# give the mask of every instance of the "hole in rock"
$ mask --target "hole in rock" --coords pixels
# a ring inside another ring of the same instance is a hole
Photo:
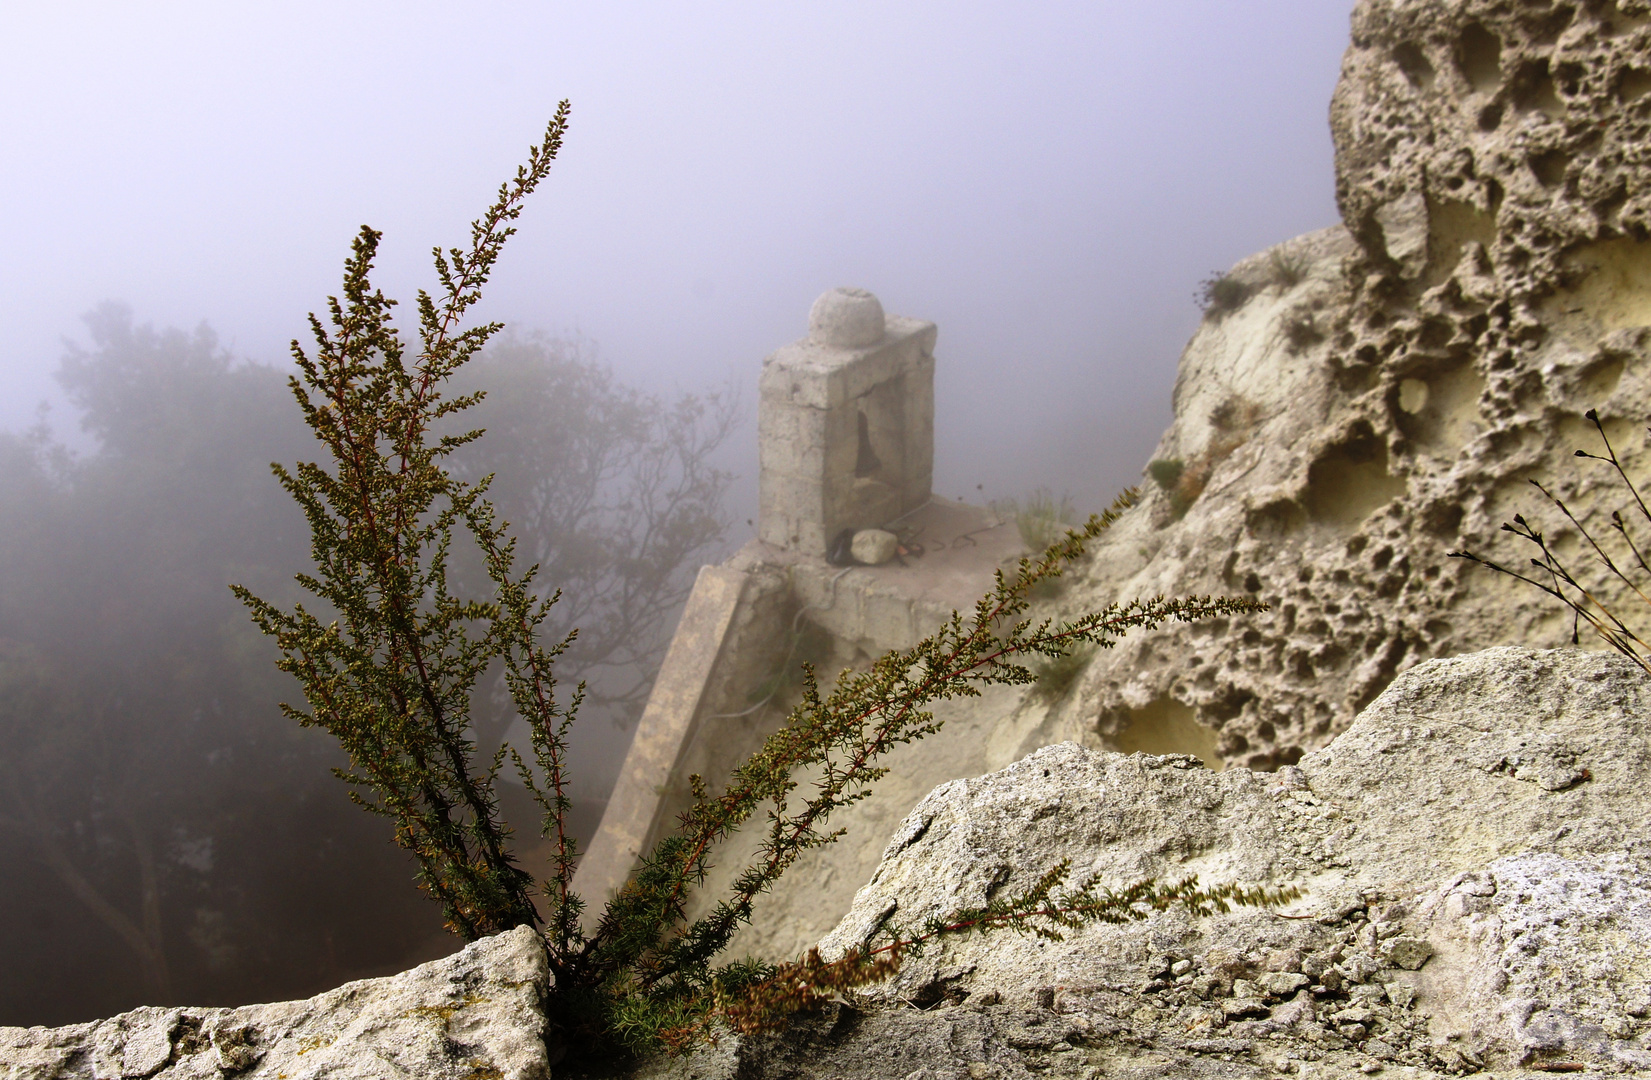
[[[1442,538],[1450,538],[1458,535],[1465,511],[1461,504],[1450,500],[1436,500],[1423,511],[1420,517],[1422,525],[1431,533]]]
[[[1597,407],[1604,404],[1615,390],[1625,368],[1625,360],[1621,355],[1607,354],[1586,369],[1578,387],[1578,395],[1587,407]]]
[[[1422,323],[1416,339],[1416,344],[1420,351],[1437,351],[1447,345],[1454,335],[1455,328],[1451,321],[1445,318],[1434,316],[1425,319]]]
[[[1571,5],[1562,4],[1555,7],[1553,11],[1536,23],[1533,29],[1533,42],[1540,44],[1552,45],[1569,25],[1576,11]]]
[[[1453,457],[1480,431],[1479,398],[1485,387],[1484,379],[1470,363],[1462,363],[1425,379],[1407,379],[1401,382],[1397,395],[1395,419],[1401,432],[1434,455]],[[1421,382],[1426,392],[1412,388],[1406,403],[1406,383]]]
[[[1251,535],[1261,538],[1279,540],[1298,530],[1305,524],[1305,516],[1301,507],[1292,500],[1280,498],[1248,510],[1246,517],[1246,527]]]
[[[1493,104],[1485,107],[1480,113],[1477,122],[1480,130],[1488,132],[1495,131],[1500,125],[1504,113],[1500,104]]]
[[[1651,71],[1634,68],[1624,70],[1618,78],[1616,94],[1623,103],[1631,103],[1651,92]]]
[[[1446,281],[1456,270],[1466,243],[1477,243],[1488,251],[1496,240],[1496,221],[1494,213],[1488,213],[1463,200],[1445,199],[1435,202],[1430,201],[1428,212],[1428,260],[1417,287],[1419,291],[1425,291]]]
[[[1525,111],[1538,111],[1554,119],[1562,119],[1566,110],[1565,103],[1559,98],[1546,58],[1522,66],[1513,81],[1513,100],[1517,107]]]
[[[1209,768],[1219,771],[1226,766],[1218,751],[1219,737],[1217,732],[1197,722],[1195,709],[1166,695],[1158,698],[1142,708],[1126,710],[1127,720],[1114,740],[1122,753],[1171,754],[1188,754],[1198,757]]]
[[[1393,58],[1412,86],[1422,90],[1432,89],[1436,76],[1434,69],[1419,46],[1407,42],[1401,44],[1394,49]]]
[[[1474,90],[1482,92],[1495,89],[1500,84],[1501,74],[1500,68],[1501,46],[1500,40],[1480,23],[1473,22],[1464,29],[1458,50],[1458,59],[1461,72]]]
[[[1362,427],[1346,440],[1328,447],[1310,467],[1305,501],[1308,514],[1314,521],[1340,528],[1353,528],[1378,509],[1406,492],[1404,480],[1389,475],[1387,445],[1367,427]]]
[[[1557,66],[1554,71],[1554,79],[1560,93],[1568,97],[1573,97],[1579,93],[1581,80],[1585,72],[1583,65],[1574,61],[1567,61]]]
[[[1639,10],[1628,10],[1620,3],[1614,1],[1607,6],[1607,18],[1604,24],[1606,32],[1612,35],[1637,28],[1651,22],[1651,15]]]
[[[1564,181],[1565,172],[1570,160],[1569,155],[1559,150],[1551,150],[1534,156],[1528,161],[1533,173],[1544,187],[1555,188]]]

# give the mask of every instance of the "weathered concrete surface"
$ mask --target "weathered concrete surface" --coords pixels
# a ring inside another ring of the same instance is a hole
[[[910,551],[923,551],[880,566],[843,568],[756,542],[746,547],[729,563],[754,575],[785,573],[803,626],[823,629],[829,646],[816,656],[788,654],[790,665],[810,658],[827,686],[844,666],[861,665],[889,650],[909,648],[960,609],[966,612],[992,587],[993,573],[1023,551],[1015,526],[984,510],[937,497],[897,526]],[[831,846],[807,852],[766,896],[757,922],[733,941],[732,952],[774,959],[793,958],[824,935],[849,907],[855,893],[875,867],[889,831],[937,783],[1002,765],[992,736],[1020,696],[1015,688],[997,687],[980,698],[937,703],[932,711],[945,725],[940,733],[891,753],[884,760],[891,770],[867,799],[839,812],[831,824],[848,832]],[[711,780],[720,779],[778,725],[797,698],[792,692],[776,696],[771,707],[706,725],[681,773],[697,772]],[[720,846],[706,885],[689,914],[699,915],[727,891],[736,875],[752,860],[761,832],[760,821]],[[684,789],[671,812],[687,805]],[[722,709],[734,712],[739,703],[731,698]]]
[[[1331,110],[1342,226],[1308,235],[1241,262],[1230,273],[1238,299],[1213,307],[1180,361],[1173,423],[1154,454],[1161,483],[1148,481],[1148,500],[1096,549],[1089,573],[1061,602],[1071,610],[1148,593],[1252,593],[1272,606],[1267,615],[1164,629],[1100,656],[1039,737],[1126,748],[1173,727],[1204,740],[1228,763],[1274,769],[1325,743],[1403,669],[1424,660],[1509,642],[1553,646],[1568,642],[1571,622],[1546,596],[1445,555],[1462,547],[1517,565],[1529,554],[1498,527],[1521,512],[1545,529],[1566,557],[1581,553],[1576,534],[1526,481],[1541,477],[1600,536],[1622,500],[1605,467],[1573,459],[1572,450],[1601,448],[1583,413],[1597,407],[1632,476],[1646,474],[1644,420],[1651,408],[1651,61],[1651,9],[1640,0],[1580,4],[1494,0],[1363,0]],[[1599,596],[1620,603],[1624,590],[1601,582]]]
[[[994,571],[1011,566],[1025,550],[1013,523],[988,510],[936,496],[896,526],[908,549],[922,551],[879,566],[857,566],[847,571],[815,559],[768,547],[750,546],[738,557],[788,570],[798,602],[806,606],[806,618],[832,635],[839,645],[842,662],[864,662],[890,650],[910,648],[945,622],[955,612],[972,613],[975,603],[992,588]]]
[[[598,829],[580,862],[573,889],[591,900],[595,909],[625,881],[639,856],[658,834],[660,795],[677,773],[686,747],[693,742],[700,716],[730,629],[749,583],[748,574],[726,566],[703,566],[687,602]]]
[[[1296,885],[1307,895],[1278,912],[1245,910],[1201,920],[1175,910],[1122,926],[1095,925],[1056,941],[1009,933],[955,939],[908,962],[896,980],[780,1037],[725,1045],[687,1062],[653,1062],[638,1075],[774,1077],[1329,1077],[1547,1074],[1551,1070],[1651,1074],[1651,844],[1643,830],[1651,795],[1651,677],[1618,656],[1505,648],[1419,666],[1402,675],[1336,742],[1278,773],[1210,772],[1187,758],[1095,753],[1072,744],[1047,747],[1001,772],[940,786],[895,831],[878,869],[822,948],[831,954],[856,943],[887,918],[905,924],[1019,890],[1064,858],[1081,879],[1116,886],[1146,876]]]
[[[601,900],[621,884],[637,860],[692,802],[688,778],[697,773],[716,786],[777,727],[797,700],[796,673],[803,660],[813,661],[827,687],[838,672],[893,649],[909,648],[960,609],[967,611],[992,586],[993,572],[1023,552],[1015,527],[990,511],[937,497],[897,524],[909,554],[879,566],[836,567],[817,558],[753,541],[716,571],[717,592],[695,590],[595,840],[580,864],[574,888],[591,901],[585,919],[593,926]],[[809,852],[769,895],[761,921],[738,938],[733,948],[775,959],[794,957],[833,926],[877,862],[886,833],[938,782],[999,766],[1013,758],[992,738],[1001,718],[1015,707],[1016,691],[996,687],[983,698],[941,703],[934,712],[947,724],[942,735],[896,751],[887,759],[892,771],[870,798],[842,812],[835,823],[850,832],[833,847]],[[760,830],[749,830],[722,845],[698,904],[712,904],[754,853]],[[713,595],[734,605],[723,626],[720,652],[712,648],[694,604]],[[801,646],[823,644],[815,654]]]
[[[106,1020],[60,1028],[0,1028],[0,1075],[9,1080],[214,1080],[229,1075],[248,1080],[386,1080],[395,1076],[432,1080],[548,1080],[550,1070],[542,1037],[546,1026],[541,1007],[549,976],[542,942],[531,928],[520,929],[470,944],[456,954],[392,977],[353,982],[308,1000],[228,1009],[141,1008]]]

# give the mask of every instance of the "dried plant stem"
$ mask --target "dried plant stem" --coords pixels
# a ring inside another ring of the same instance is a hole
[[[1511,523],[1504,523],[1500,528],[1535,546],[1540,554],[1530,559],[1535,577],[1465,550],[1448,552],[1450,557],[1462,558],[1527,583],[1560,601],[1573,615],[1572,644],[1580,644],[1580,626],[1584,621],[1609,646],[1651,672],[1651,645],[1600,597],[1598,589],[1584,585],[1549,544],[1546,536],[1521,515],[1515,515]],[[1626,572],[1564,502],[1537,480],[1530,483],[1564,516],[1584,539],[1610,577],[1625,586],[1648,605],[1651,601],[1644,587]],[[1584,414],[1598,432],[1606,452],[1602,455],[1578,449],[1574,456],[1608,463],[1631,497],[1642,521],[1651,527],[1651,512],[1623,467],[1595,409]],[[1626,547],[1640,573],[1651,576],[1651,572],[1620,511],[1612,511],[1611,526]]]

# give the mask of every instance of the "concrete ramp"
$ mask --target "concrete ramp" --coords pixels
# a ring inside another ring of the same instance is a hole
[[[578,866],[573,888],[587,900],[589,918],[600,912],[603,902],[623,884],[642,852],[654,841],[660,797],[677,769],[683,750],[692,743],[707,694],[750,577],[744,571],[725,566],[702,566],[644,711],[640,724],[597,832]]]

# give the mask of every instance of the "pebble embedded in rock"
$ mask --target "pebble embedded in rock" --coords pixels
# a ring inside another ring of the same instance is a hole
[[[898,550],[898,539],[895,534],[882,529],[866,529],[855,532],[851,545],[851,555],[856,562],[865,565],[880,565],[892,559]]]
[[[1253,997],[1225,999],[1220,1003],[1224,1016],[1230,1020],[1248,1017],[1265,1017],[1268,1013],[1268,1006],[1259,998]]]
[[[1399,936],[1383,943],[1383,952],[1394,966],[1406,970],[1419,970],[1434,953],[1434,948],[1426,941],[1415,937]]]
[[[1267,994],[1275,996],[1286,996],[1308,985],[1309,980],[1306,976],[1295,972],[1275,972],[1258,976],[1258,983]]]

